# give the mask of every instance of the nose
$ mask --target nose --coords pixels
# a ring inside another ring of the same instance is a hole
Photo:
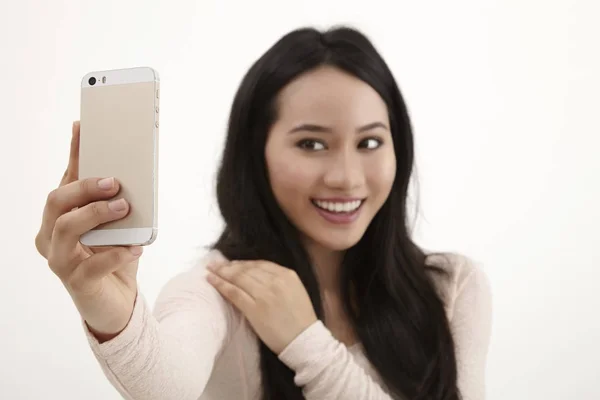
[[[358,154],[349,151],[347,152],[341,152],[331,158],[331,162],[327,164],[327,169],[324,176],[324,183],[332,189],[348,191],[361,187],[365,182],[365,177],[361,161]]]

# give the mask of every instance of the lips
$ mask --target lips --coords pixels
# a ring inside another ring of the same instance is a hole
[[[354,211],[359,208],[363,200],[360,199],[343,201],[321,200],[314,199],[313,204],[320,208],[330,212],[339,213],[349,213]]]
[[[349,224],[355,221],[359,216],[363,205],[366,199],[353,198],[355,199],[313,199],[312,203],[318,213],[322,217],[328,222],[335,224]]]

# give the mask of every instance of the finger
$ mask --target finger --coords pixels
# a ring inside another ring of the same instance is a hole
[[[207,279],[218,292],[226,299],[239,309],[243,314],[248,315],[255,305],[255,300],[245,291],[241,288],[224,279],[218,275],[209,272]]]
[[[109,199],[117,194],[120,188],[119,182],[112,177],[107,178],[90,178],[71,182],[52,191],[48,196],[47,203],[49,214],[56,214],[56,218],[61,215],[78,207],[84,206],[94,201]]]
[[[213,269],[214,273],[222,278],[239,287],[251,296],[256,299],[265,291],[265,287],[274,276],[258,269],[251,264],[234,261]]]
[[[42,225],[36,239],[36,244],[40,253],[44,255],[44,250],[49,244],[57,219],[77,207],[81,207],[93,201],[107,199],[116,195],[119,190],[119,183],[113,178],[108,178],[108,180],[104,180],[97,178],[90,178],[69,183],[52,191],[48,196],[44,210],[42,220]]]
[[[72,126],[72,134],[70,147],[69,160],[67,168],[62,178],[59,186],[62,186],[78,179],[79,161],[80,128],[80,121],[75,121]]]
[[[214,259],[207,262],[207,269],[211,270],[211,271],[219,268],[230,263],[231,263],[231,261],[222,259]]]
[[[85,290],[91,282],[97,281],[120,269],[133,263],[137,263],[139,258],[143,254],[143,249],[140,245],[133,247],[116,247],[104,252],[92,255],[81,262],[75,269],[67,281],[70,288],[78,291]]]
[[[261,262],[248,260],[249,261],[236,261],[232,262],[230,268],[237,268],[250,277],[254,279],[263,284],[267,284],[273,281],[273,279],[278,275],[269,270],[261,268]]]
[[[218,267],[209,267],[208,269],[219,277],[240,288],[253,297],[257,291],[255,287],[258,285],[262,285],[260,281],[258,281],[249,274],[248,273],[247,268],[242,268],[240,264],[235,262],[230,262]]]
[[[251,261],[236,261],[247,265],[251,265],[255,268],[272,275],[280,275],[287,272],[292,271],[291,269],[283,267],[274,263],[268,261],[262,260],[258,260],[254,261],[250,260]]]
[[[52,235],[53,252],[55,251],[59,254],[66,254],[72,250],[78,243],[82,235],[101,224],[122,218],[127,215],[129,208],[128,203],[123,199],[118,200],[94,202],[70,212],[62,215],[57,220]]]

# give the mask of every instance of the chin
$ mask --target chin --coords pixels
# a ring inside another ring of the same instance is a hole
[[[322,235],[324,234],[312,236],[312,241],[322,247],[332,251],[345,251],[349,249],[355,245],[359,242],[363,235],[361,233],[353,234],[347,234],[347,233],[343,235],[339,234]]]

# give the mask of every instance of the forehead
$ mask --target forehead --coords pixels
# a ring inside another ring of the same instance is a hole
[[[334,67],[325,66],[303,74],[286,86],[280,93],[278,97],[279,119],[292,123],[303,122],[325,123],[330,124],[343,123],[360,124],[369,123],[375,120],[386,122],[388,118],[386,105],[377,92],[365,82]]]

